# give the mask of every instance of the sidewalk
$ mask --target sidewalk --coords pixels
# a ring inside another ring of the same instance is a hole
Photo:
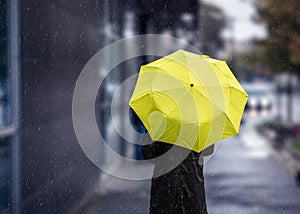
[[[252,128],[246,126],[242,128],[238,136],[224,140],[218,148],[215,154],[205,165],[205,184],[208,210],[209,214],[224,214],[241,213],[245,214],[260,213],[285,213],[298,214],[300,209],[300,189],[296,185],[293,177],[273,155],[267,139],[261,136]]]
[[[276,133],[266,129],[260,132],[260,134],[264,136],[267,140],[270,148],[274,157],[295,177],[299,176],[300,170],[300,157],[299,153],[293,150],[289,144],[285,142],[285,143],[279,142],[283,145],[279,148],[275,148],[278,147],[278,142],[276,142],[275,138]],[[300,180],[296,181],[299,182],[299,181]]]
[[[149,208],[150,196],[150,180],[142,181],[128,180],[115,177],[108,174],[104,172],[100,172],[102,173],[99,179],[98,187],[95,187],[95,191],[86,197],[84,201],[80,206],[75,209],[73,213],[88,214],[95,213],[124,214],[128,213],[129,214],[143,214],[148,213]],[[134,172],[134,164],[131,169],[127,167],[128,173],[130,173],[130,171]],[[116,171],[122,169],[122,164],[115,168]]]

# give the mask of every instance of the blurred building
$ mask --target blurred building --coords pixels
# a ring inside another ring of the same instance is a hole
[[[106,45],[125,37],[138,34],[153,33],[166,33],[186,40],[193,43],[198,39],[199,5],[197,0],[180,1],[176,0],[145,0],[99,0],[95,1],[73,0],[69,1],[57,0],[50,1],[42,0],[27,0],[23,1],[15,0],[2,0],[0,4],[0,91],[0,213],[51,213],[59,211],[59,213],[71,213],[81,204],[83,199],[99,185],[99,169],[91,163],[82,151],[78,143],[73,129],[72,118],[72,97],[76,81],[83,67],[96,52]],[[120,66],[108,76],[99,91],[99,98],[97,103],[100,131],[107,135],[106,125],[110,119],[107,113],[111,102],[111,91],[133,72],[138,72],[139,66],[150,59],[146,57],[140,57]],[[126,153],[127,143],[114,132],[117,143],[114,149],[121,154]],[[120,76],[117,69],[122,69],[126,71]]]

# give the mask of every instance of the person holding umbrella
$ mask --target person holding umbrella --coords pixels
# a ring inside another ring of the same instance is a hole
[[[129,103],[140,123],[144,126],[147,133],[144,138],[152,143],[142,146],[142,153],[144,159],[154,163],[154,169],[151,188],[150,213],[154,214],[161,213],[207,213],[203,173],[203,154],[206,148],[221,140],[237,134],[248,95],[240,85],[224,61],[212,59],[207,56],[195,54],[184,50],[180,50],[141,67],[138,79],[132,96]],[[164,166],[172,166],[167,171],[161,166],[161,162],[166,162]],[[168,159],[160,159],[171,153]]]

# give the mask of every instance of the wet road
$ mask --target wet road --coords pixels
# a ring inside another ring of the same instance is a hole
[[[228,139],[221,143],[216,152],[205,165],[205,180],[208,209],[210,214],[255,213],[300,213],[300,187],[296,186],[294,178],[272,155],[268,142],[254,131],[253,125],[260,117],[259,116],[251,118],[247,117],[247,121],[241,128],[239,136]]]

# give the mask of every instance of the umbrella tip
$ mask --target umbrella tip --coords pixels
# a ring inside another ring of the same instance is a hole
[[[203,58],[209,59],[211,57],[207,55],[202,55]]]
[[[193,87],[195,85],[192,83],[191,82],[190,87]]]

